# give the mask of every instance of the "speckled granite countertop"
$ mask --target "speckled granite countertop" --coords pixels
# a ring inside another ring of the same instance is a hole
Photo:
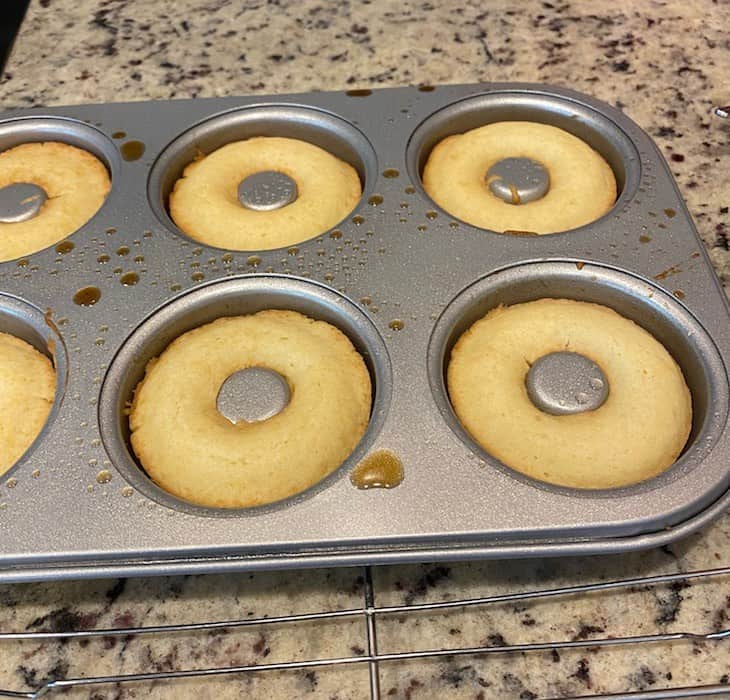
[[[730,280],[730,188],[725,172],[730,162],[730,124],[711,116],[711,107],[730,102],[730,4],[726,2],[600,0],[596,2],[360,2],[184,0],[180,2],[33,0],[0,86],[3,107],[282,92],[409,84],[517,80],[552,83],[584,91],[619,106],[653,136],[667,157],[721,277]],[[362,606],[362,571],[342,570],[1,586],[0,630],[9,631],[101,627],[249,617]],[[659,644],[637,648],[582,648],[566,651],[381,664],[382,697],[527,699],[730,682],[730,641]],[[730,578],[712,582],[693,581],[652,590],[637,586],[625,595],[600,594],[558,602],[509,603],[478,610],[383,617],[378,628],[380,651],[591,638],[668,631],[706,632],[730,627]],[[358,618],[308,624],[295,631],[282,627],[154,637],[108,637],[77,642],[0,642],[0,687],[24,691],[53,678],[203,667],[364,654],[364,623]],[[706,530],[668,548],[625,556],[382,568],[373,571],[377,605],[412,603],[692,569],[730,565],[730,515]],[[283,697],[366,698],[369,691],[367,665],[232,677],[215,680],[86,688],[68,694],[73,698],[192,697]]]

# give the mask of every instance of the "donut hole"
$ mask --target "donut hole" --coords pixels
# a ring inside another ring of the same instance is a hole
[[[289,379],[275,370],[262,365],[258,365],[235,371],[227,377],[218,388],[216,398],[216,410],[233,425],[240,422],[253,423],[263,422],[281,413],[291,401],[292,388]]]
[[[68,356],[64,342],[55,324],[49,314],[45,314],[36,307],[16,297],[0,293],[0,333],[8,334],[26,342],[50,360],[56,373],[56,384],[53,404],[42,429],[21,457],[7,470],[1,475],[5,478],[11,476],[36,450],[44,438],[51,424],[58,414],[64,396],[68,373]]]
[[[108,171],[112,186],[120,168],[120,155],[112,141],[98,129],[73,119],[54,117],[25,117],[0,122],[0,153],[24,144],[46,142],[60,142],[84,150],[98,159]],[[60,236],[52,245],[62,239],[73,235],[77,231],[70,231]],[[97,217],[103,205],[80,228],[84,227]]]
[[[639,153],[632,140],[613,120],[576,98],[560,96],[537,90],[524,89],[491,92],[463,99],[440,110],[428,117],[415,129],[408,142],[406,159],[409,175],[423,196],[441,211],[445,211],[430,198],[423,186],[423,171],[433,148],[445,138],[493,123],[517,121],[532,122],[557,127],[582,140],[602,156],[613,172],[617,188],[617,198],[611,211],[628,202],[634,195],[639,185],[641,174]],[[610,211],[598,219],[609,215]]]
[[[383,340],[372,322],[351,302],[330,289],[316,283],[278,275],[249,275],[208,284],[181,295],[149,316],[127,340],[111,363],[103,384],[99,404],[99,422],[102,439],[115,467],[136,490],[162,505],[191,514],[216,517],[247,516],[289,507],[326,489],[363,458],[382,426],[390,399],[390,364]],[[243,508],[216,508],[197,505],[181,499],[165,491],[148,476],[132,449],[128,414],[136,387],[144,377],[148,361],[157,357],[177,338],[187,332],[223,317],[248,315],[271,309],[296,311],[311,318],[329,323],[344,333],[364,360],[371,382],[371,403],[369,424],[363,437],[347,459],[337,468],[316,484],[295,495],[270,504]]]
[[[728,384],[723,363],[711,338],[695,318],[670,295],[651,283],[635,276],[596,264],[577,265],[566,260],[518,265],[499,271],[476,282],[461,292],[446,308],[436,324],[430,341],[428,357],[429,378],[435,401],[449,428],[476,454],[491,465],[535,486],[575,494],[605,495],[614,496],[660,487],[698,468],[721,434],[728,413]],[[447,387],[446,375],[453,347],[466,330],[490,311],[501,305],[510,306],[544,298],[563,299],[590,302],[608,307],[642,327],[664,346],[679,366],[690,391],[692,403],[692,424],[688,440],[674,464],[659,475],[634,485],[609,489],[579,489],[557,486],[538,481],[511,469],[494,458],[477,443],[461,424],[452,406]]]
[[[292,105],[265,105],[233,110],[210,118],[194,126],[179,136],[164,149],[152,167],[148,184],[148,195],[151,207],[160,221],[168,228],[184,238],[189,238],[173,221],[169,212],[169,199],[176,182],[182,177],[184,169],[192,162],[228,144],[256,137],[282,137],[300,140],[317,146],[353,167],[358,175],[362,191],[360,203],[369,196],[371,187],[377,176],[377,159],[374,149],[365,135],[351,123],[331,113],[315,108]]]

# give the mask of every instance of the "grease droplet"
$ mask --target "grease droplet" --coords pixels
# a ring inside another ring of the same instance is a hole
[[[73,242],[69,241],[62,241],[56,245],[55,249],[57,253],[62,254],[66,254],[72,251],[75,246]]]
[[[352,218],[352,221],[355,225],[359,225],[358,226],[363,224],[365,220],[362,216],[358,215],[357,215]]]
[[[404,329],[405,325],[401,319],[393,319],[388,324],[389,328],[396,331],[400,331]]]
[[[346,95],[353,97],[366,97],[372,95],[372,90],[365,88],[360,89],[352,89],[346,91]]]
[[[368,200],[369,205],[377,206],[383,203],[383,198],[382,196],[378,194],[373,194]]]
[[[112,138],[117,139],[121,139],[126,137],[126,132],[122,131],[117,131],[113,133],[112,134]]]
[[[374,453],[362,461],[353,471],[351,475],[351,481],[358,489],[383,488],[394,488],[402,482],[404,477],[404,470],[400,459],[393,453],[385,450],[381,450]]]
[[[676,211],[672,208],[665,208],[664,211],[665,215],[669,218],[672,218],[676,216]]]
[[[121,276],[120,281],[122,285],[127,286],[133,286],[137,284],[139,280],[139,275],[135,272],[127,272]]]
[[[123,497],[127,498],[132,496],[134,492],[132,487],[128,486],[127,486],[122,489],[121,493]]]
[[[386,178],[397,178],[400,174],[398,170],[394,168],[387,168],[387,169],[383,171],[382,175]]]
[[[110,260],[110,256],[106,254],[101,254],[97,259],[97,261],[101,264],[105,264],[109,262]]]
[[[125,246],[121,246],[117,249],[116,254],[120,256],[124,256],[128,255],[130,251],[129,247]]]
[[[261,264],[262,260],[259,256],[255,255],[254,255],[247,257],[246,263],[248,266],[253,267],[257,267]]]
[[[112,473],[108,470],[104,469],[104,470],[99,471],[96,477],[96,481],[101,484],[109,483],[112,479]]]
[[[426,217],[427,219],[432,220],[436,219],[438,215],[436,211],[431,210],[426,212]]]
[[[122,156],[125,161],[135,161],[141,158],[145,151],[145,145],[140,141],[134,139],[123,144],[120,149]]]
[[[100,290],[94,286],[88,286],[80,289],[73,295],[73,300],[77,305],[86,306],[92,306],[98,302],[101,296]]]

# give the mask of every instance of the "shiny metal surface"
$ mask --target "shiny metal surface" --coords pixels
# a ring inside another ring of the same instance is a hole
[[[505,202],[516,205],[528,203],[540,199],[548,192],[550,184],[548,171],[542,164],[532,159],[524,157],[512,157],[503,159],[495,163],[487,170],[486,181],[491,192]]]
[[[286,381],[279,373],[264,367],[250,367],[233,373],[222,384],[217,396],[216,405],[218,412],[233,424],[240,422],[252,423],[266,420],[281,412],[290,401],[290,390]]]
[[[17,111],[0,120],[0,150],[30,140],[64,140],[101,156],[112,174],[113,188],[100,212],[69,239],[76,247],[62,254],[50,248],[23,260],[0,263],[0,284],[8,297],[25,300],[2,317],[10,328],[51,328],[69,356],[58,407],[35,446],[5,477],[18,481],[13,489],[0,489],[0,581],[227,571],[502,557],[619,552],[664,544],[700,528],[730,504],[727,361],[730,357],[730,318],[723,293],[665,162],[648,136],[618,110],[584,95],[543,85],[442,86],[426,93],[413,88],[378,90],[358,99],[339,93],[80,106]],[[272,308],[289,308],[335,324],[349,336],[366,361],[375,393],[369,429],[349,460],[329,477],[301,495],[266,507],[226,511],[194,507],[160,490],[139,467],[129,446],[128,406],[147,363],[180,334],[214,318]],[[630,488],[590,492],[553,487],[521,477],[476,447],[455,419],[444,384],[444,370],[455,337],[492,307],[548,296],[580,299],[608,305],[653,333],[677,359],[692,392],[694,420],[690,440],[676,464],[661,476]],[[612,211],[586,227],[548,236],[507,236],[465,225],[433,205],[423,190],[419,173],[430,148],[444,136],[499,119],[530,119],[564,128],[595,147],[613,167],[621,193]],[[277,135],[308,140],[354,165],[363,182],[363,200],[337,227],[289,249],[239,252],[208,247],[181,234],[164,210],[168,194],[188,162],[228,142],[257,135]],[[397,488],[358,490],[348,477],[359,462],[383,449],[394,454],[404,466],[404,480]],[[112,133],[131,133],[146,146],[140,159],[123,162]],[[74,304],[74,293],[90,285],[101,295],[93,307]],[[59,527],[46,527],[51,513]]]
[[[270,211],[282,208],[294,202],[298,196],[298,191],[296,182],[286,174],[275,171],[263,171],[250,175],[240,182],[237,192],[238,199],[242,206],[257,211]]]
[[[43,188],[33,183],[19,182],[0,188],[0,222],[7,223],[21,222],[35,217],[48,196]]]
[[[609,383],[600,367],[587,357],[578,353],[566,351],[559,351],[539,357],[530,367],[525,380],[528,396],[537,408],[552,415],[568,415],[596,410],[604,403],[609,393]]]

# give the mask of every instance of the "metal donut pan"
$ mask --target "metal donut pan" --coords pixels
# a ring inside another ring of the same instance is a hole
[[[0,151],[26,141],[62,140],[88,149],[102,159],[112,175],[112,190],[97,215],[60,245],[0,265],[0,330],[18,334],[55,359],[59,377],[56,400],[48,423],[28,451],[0,480],[0,582],[136,575],[620,552],[666,544],[707,524],[730,504],[727,361],[730,356],[730,320],[726,298],[665,160],[647,134],[621,112],[584,94],[543,85],[506,83],[36,108],[0,114]],[[365,357],[375,388],[370,428],[352,456],[330,476],[301,495],[265,507],[222,511],[185,504],[157,487],[141,469],[129,448],[125,409],[146,362],[178,334],[215,317],[272,308],[291,308],[339,325]],[[598,491],[554,487],[516,474],[480,449],[457,422],[444,387],[444,364],[457,335],[494,305],[552,296],[604,303],[639,323],[662,341],[681,366],[693,395],[694,422],[689,442],[676,464],[658,477],[630,487]],[[601,152],[615,171],[620,192],[614,209],[593,223],[568,232],[538,237],[510,236],[475,228],[443,211],[425,195],[419,176],[429,150],[444,136],[499,120],[534,120],[568,129]],[[230,141],[257,135],[291,136],[314,142],[350,162],[362,177],[363,200],[343,222],[313,239],[285,249],[238,251],[210,247],[190,239],[175,227],[164,207],[168,193],[187,162]],[[394,454],[404,465],[404,480],[396,488],[360,490],[349,480],[356,463],[382,449]],[[74,295],[91,286],[100,294],[93,306],[74,303]]]

